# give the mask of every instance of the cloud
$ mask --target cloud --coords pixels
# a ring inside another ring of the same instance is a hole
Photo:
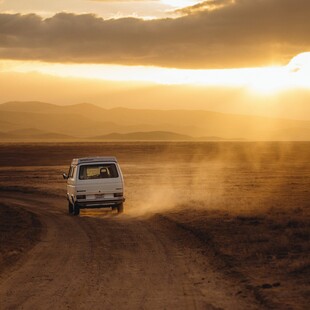
[[[203,1],[191,6],[176,10],[177,13],[188,15],[200,11],[211,11],[217,9],[223,8],[225,6],[232,4],[234,4],[235,0],[210,0],[206,1]]]
[[[266,65],[273,63],[285,63],[296,54],[310,50],[310,21],[309,17],[310,1],[306,0],[236,0],[232,3],[218,8],[214,10],[204,9],[191,10],[190,14],[174,19],[160,19],[148,21],[136,18],[126,18],[105,20],[90,14],[77,15],[66,13],[59,13],[50,18],[44,19],[34,14],[23,15],[17,14],[0,14],[0,58],[7,59],[43,60],[52,62],[107,63],[138,65],[150,65],[186,68],[210,68],[243,67]]]
[[[98,2],[143,2],[141,1],[146,2],[160,2],[160,0],[89,0],[87,1]]]

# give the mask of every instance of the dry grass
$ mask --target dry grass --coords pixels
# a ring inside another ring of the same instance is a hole
[[[194,233],[205,245],[206,256],[213,257],[213,263],[215,267],[236,280],[244,282],[246,290],[250,290],[263,305],[280,309],[307,309],[309,304],[310,256],[310,245],[309,241],[310,231],[310,214],[309,209],[290,210],[270,210],[263,213],[254,211],[239,215],[225,211],[205,210],[198,208],[189,213],[181,210],[170,211],[166,216],[171,220],[178,223],[181,227]]]

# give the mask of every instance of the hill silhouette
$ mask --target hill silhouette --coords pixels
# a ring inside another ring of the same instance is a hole
[[[150,141],[154,141],[179,140],[188,141],[193,140],[193,138],[189,136],[170,132],[162,131],[153,131],[149,132],[135,132],[124,134],[117,133],[113,133],[106,135],[94,137],[91,137],[91,139],[100,140],[129,140],[138,141],[136,140],[143,141],[143,140]]]
[[[199,110],[157,110],[118,108],[106,109],[87,103],[64,106],[41,102],[8,102],[0,105],[0,131],[4,134],[15,136],[12,131],[30,129],[44,131],[46,137],[58,134],[59,139],[104,139],[111,140],[113,136],[115,140],[124,139],[153,140],[157,138],[167,140],[211,140],[220,139],[228,140],[232,139],[261,140],[290,140],[299,141],[310,140],[310,121],[294,120],[242,115],[229,114]],[[28,132],[28,138],[37,136],[34,132]]]
[[[0,138],[1,140],[10,141],[10,140],[17,141],[33,141],[33,140],[37,141],[56,140],[56,141],[61,140],[72,140],[76,139],[75,137],[57,133],[51,132],[47,132],[33,128],[27,128],[23,129],[13,130],[5,132],[0,132]]]

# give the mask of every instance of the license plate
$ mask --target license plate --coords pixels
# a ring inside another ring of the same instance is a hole
[[[104,194],[96,194],[95,197],[97,199],[104,198]]]

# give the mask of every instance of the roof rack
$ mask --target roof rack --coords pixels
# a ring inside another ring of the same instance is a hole
[[[78,164],[87,163],[105,162],[115,162],[116,164],[117,160],[116,157],[112,157],[105,156],[101,157],[91,157],[77,158],[72,160],[71,164],[78,165]]]

